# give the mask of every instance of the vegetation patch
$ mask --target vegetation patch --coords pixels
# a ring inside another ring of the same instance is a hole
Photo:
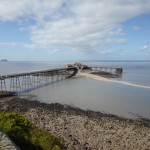
[[[0,127],[13,141],[13,142],[23,150],[61,150],[65,149],[62,140],[61,140],[48,132],[44,130],[40,129],[36,127],[32,124],[30,122],[27,118],[20,114],[16,113],[12,112],[14,113],[0,113]]]

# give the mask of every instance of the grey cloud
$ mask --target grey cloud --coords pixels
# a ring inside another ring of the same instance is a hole
[[[55,12],[60,8],[63,2],[63,0],[58,0],[52,1],[46,0],[42,1],[44,0],[3,0],[1,1],[0,2],[0,20],[5,21],[14,21],[20,19],[24,18],[23,17],[27,18],[31,18],[40,21],[46,17],[48,17],[48,18]]]

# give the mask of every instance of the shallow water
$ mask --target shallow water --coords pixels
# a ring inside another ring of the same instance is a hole
[[[60,81],[47,86],[41,89],[37,89],[37,90],[30,92],[34,95],[37,95],[39,100],[43,102],[49,103],[53,103],[58,102],[58,103],[70,105],[74,107],[78,107],[86,110],[88,109],[96,111],[99,111],[107,113],[111,113],[117,115],[126,117],[133,118],[137,115],[143,116],[147,118],[150,118],[150,108],[149,110],[150,102],[150,93],[149,89],[137,88],[131,86],[121,85],[119,84],[102,81],[98,81],[93,79],[88,79],[83,77],[81,78],[77,78]]]
[[[122,67],[123,69],[123,73],[122,78],[116,79],[114,80],[117,80],[129,82],[133,84],[137,84],[141,85],[150,86],[150,62],[124,62],[118,61],[120,62],[83,62],[86,64],[92,66],[105,66],[110,67],[108,66],[114,67],[112,66],[117,67]]]

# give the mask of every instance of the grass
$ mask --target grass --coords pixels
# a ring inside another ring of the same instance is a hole
[[[65,149],[62,140],[61,140],[48,132],[44,130],[38,128],[31,124],[29,120],[25,117],[24,116],[17,113],[0,113],[0,127],[4,132],[8,134],[8,135],[16,145],[20,147],[23,150],[61,150]]]

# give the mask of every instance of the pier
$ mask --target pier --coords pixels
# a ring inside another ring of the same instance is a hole
[[[96,73],[96,72],[100,74],[98,75],[108,75],[116,77],[121,77],[123,72],[123,68],[119,67],[89,67],[90,69]]]
[[[79,63],[74,63],[76,64],[71,65],[73,64],[66,65],[69,66],[73,66],[77,68],[78,70],[83,71],[89,71],[89,73],[92,72],[90,73],[95,72],[95,73],[100,75],[107,74],[105,75],[110,75],[110,77],[121,77],[123,72],[123,68],[121,67],[114,67],[104,66],[106,67],[102,66],[90,66]]]
[[[35,89],[45,86],[51,83],[60,81],[65,79],[70,78],[76,75],[78,71],[79,70],[85,72],[83,71],[88,71],[88,73],[89,73],[101,76],[113,78],[114,77],[121,77],[123,72],[123,69],[119,67],[101,67],[89,66],[78,63],[74,64],[70,64],[65,67],[66,68],[61,68],[45,70],[40,71],[26,72],[13,74],[3,75],[0,76],[0,97],[2,97],[6,95],[10,95],[16,93],[16,94],[28,92]]]
[[[0,76],[0,96],[6,95],[6,94],[10,95],[11,93],[13,94],[14,92],[17,93],[27,92],[34,89],[42,87],[54,82],[58,82],[58,81],[73,77],[74,76],[77,74],[78,70],[76,67],[72,67],[68,68],[61,68],[45,70],[41,71],[37,71],[20,73],[13,74],[3,75]]]

